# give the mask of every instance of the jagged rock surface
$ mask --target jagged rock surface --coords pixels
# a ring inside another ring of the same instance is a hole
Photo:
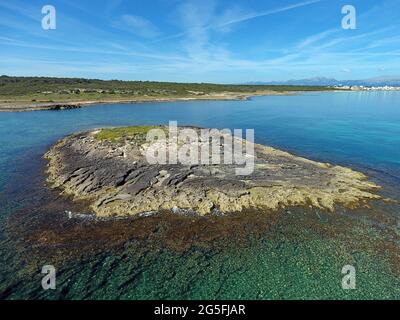
[[[121,141],[97,140],[94,135],[99,131],[92,131],[69,136],[61,140],[46,153],[45,158],[49,159],[48,170],[48,180],[52,187],[61,189],[63,193],[71,195],[75,198],[89,201],[94,212],[99,216],[116,216],[133,215],[151,211],[185,209],[195,211],[200,214],[206,214],[216,209],[222,212],[237,212],[246,209],[273,210],[287,206],[306,205],[331,210],[338,204],[350,207],[355,207],[365,200],[380,198],[372,192],[380,187],[369,181],[365,175],[347,168],[308,160],[270,147],[255,144],[255,170],[250,176],[235,176],[236,165],[197,165],[193,166],[175,165],[149,165],[143,154],[146,146],[141,135],[126,137]]]

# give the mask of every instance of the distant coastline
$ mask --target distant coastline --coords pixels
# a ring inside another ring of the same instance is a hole
[[[318,86],[343,87],[370,87],[368,88],[377,87],[381,88],[384,87],[391,87],[400,89],[400,76],[382,76],[373,78],[357,80],[338,80],[334,78],[321,77],[317,77],[302,79],[295,79],[284,81],[277,81],[264,82],[262,81],[248,82],[245,84],[252,85],[277,85]]]
[[[183,83],[161,82],[106,80],[75,78],[22,77],[0,76],[0,111],[10,112],[44,110],[58,110],[78,108],[95,104],[159,102],[205,100],[245,100],[252,96],[281,95],[295,94],[301,92],[331,91],[338,90],[332,87],[324,86],[248,85],[217,84],[207,83]]]
[[[377,92],[400,91],[400,87],[391,88],[383,87],[334,87],[329,90],[310,90],[288,91],[274,91],[270,90],[244,93],[245,92],[233,92],[211,93],[203,95],[198,95],[179,97],[138,97],[123,99],[82,100],[73,101],[37,102],[26,102],[22,101],[6,102],[0,102],[0,112],[25,112],[30,111],[61,110],[78,109],[84,107],[101,104],[125,104],[148,103],[196,101],[230,101],[247,100],[252,97],[263,96],[273,96],[294,95],[309,92],[370,92],[372,91]]]
[[[149,103],[162,102],[185,101],[205,101],[207,100],[212,101],[247,100],[251,97],[256,96],[266,96],[295,94],[299,92],[287,91],[280,92],[272,91],[258,91],[260,92],[243,93],[227,92],[210,94],[199,96],[173,97],[162,97],[158,98],[154,97],[143,97],[123,99],[117,99],[111,100],[107,99],[101,100],[88,100],[65,102],[62,101],[58,102],[46,102],[40,103],[30,102],[0,102],[0,112],[18,112],[33,111],[77,109],[83,107],[98,104],[110,104]]]

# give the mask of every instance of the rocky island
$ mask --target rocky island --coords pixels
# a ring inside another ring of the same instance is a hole
[[[357,207],[369,200],[381,198],[374,192],[380,187],[369,181],[365,175],[345,167],[312,161],[274,148],[254,143],[254,171],[248,175],[239,176],[235,174],[235,165],[224,164],[202,165],[162,164],[150,164],[144,155],[149,146],[145,136],[152,127],[134,127],[103,129],[74,134],[61,140],[46,153],[45,158],[49,160],[47,174],[50,185],[76,200],[86,200],[98,217],[123,216],[136,215],[151,212],[184,210],[202,215],[216,212],[221,213],[239,212],[248,209],[264,211],[273,210],[291,206],[310,206],[333,211],[336,205],[351,207]],[[200,142],[208,145],[209,140]],[[157,126],[163,130],[168,127]]]

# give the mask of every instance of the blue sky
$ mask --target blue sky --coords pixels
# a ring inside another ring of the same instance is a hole
[[[14,75],[74,77],[133,80],[157,80],[164,81],[238,83],[250,81],[264,81],[306,78],[318,76],[333,77],[339,79],[361,79],[385,75],[400,76],[400,0],[249,0],[245,1],[223,0],[113,0],[105,1],[83,0],[49,0],[45,2],[34,0],[0,0],[0,74]],[[341,28],[342,7],[349,4],[357,9],[357,30],[345,30]],[[53,30],[43,30],[41,24],[42,17],[41,8],[48,3],[56,8],[57,29]]]

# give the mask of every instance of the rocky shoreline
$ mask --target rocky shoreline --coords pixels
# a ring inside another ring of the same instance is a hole
[[[246,176],[235,176],[235,166],[223,164],[209,165],[149,164],[143,154],[146,149],[145,132],[123,135],[117,139],[101,137],[102,129],[69,136],[61,140],[46,153],[45,157],[49,162],[47,171],[49,184],[54,188],[59,188],[62,194],[71,196],[76,200],[84,200],[88,202],[92,210],[100,217],[137,215],[153,211],[166,211],[187,210],[202,215],[218,212],[223,213],[240,212],[248,209],[264,211],[272,211],[292,206],[306,206],[333,211],[337,205],[353,208],[366,204],[368,200],[381,198],[375,193],[380,187],[369,181],[365,175],[347,168],[309,160],[266,146],[255,144],[254,172]]]
[[[68,102],[45,102],[41,103],[37,102],[0,102],[0,112],[17,112],[32,111],[55,110],[72,109],[99,104],[126,104],[141,103],[164,102],[184,101],[211,100],[222,101],[247,100],[253,96],[283,95],[296,94],[297,92],[258,91],[260,92],[242,93],[228,92],[200,95],[196,95],[184,97],[139,97],[123,99],[113,99],[91,100],[84,100]]]
[[[17,112],[32,111],[55,110],[53,111],[63,110],[80,109],[84,105],[86,105],[84,103],[76,102],[73,102],[69,103],[46,103],[24,104],[1,104],[0,102],[0,112]]]
[[[56,105],[49,106],[49,110],[63,110],[78,109],[82,107],[80,104],[54,104]]]

